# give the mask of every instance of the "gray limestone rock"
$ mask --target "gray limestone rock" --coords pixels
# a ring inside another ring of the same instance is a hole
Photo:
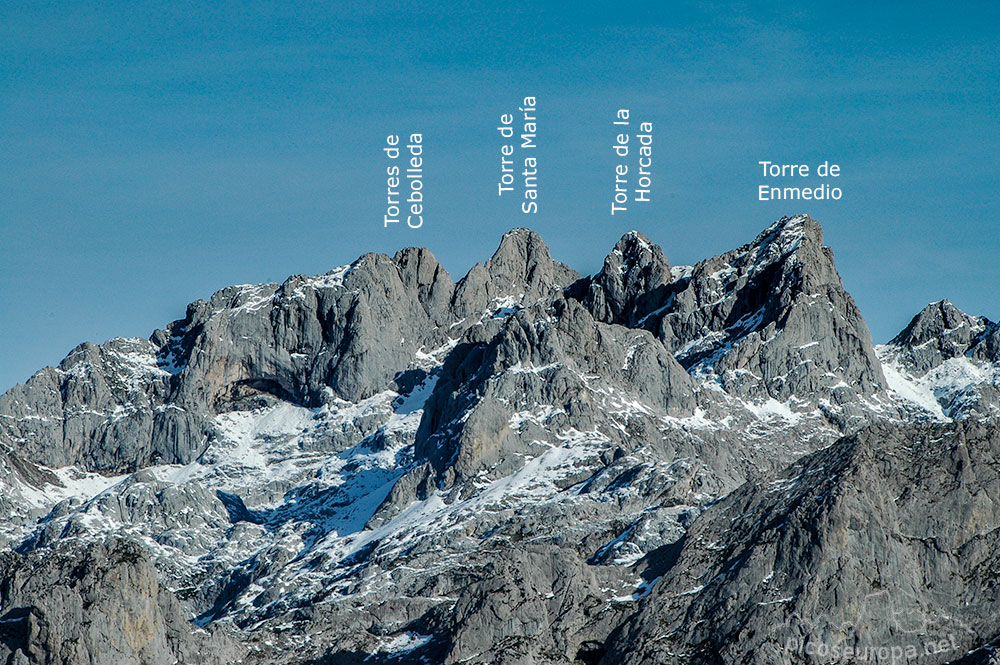
[[[752,399],[774,398],[782,402],[793,396],[821,396],[838,405],[885,390],[886,385],[865,323],[852,298],[844,290],[829,248],[823,246],[822,228],[807,215],[781,219],[743,247],[702,262],[688,271],[680,270],[669,285],[660,284],[667,262],[651,250],[646,259],[656,296],[618,318],[654,330],[680,362],[693,375],[718,382],[724,390]],[[605,265],[614,270],[614,252]],[[614,288],[603,287],[601,293],[614,293]],[[615,307],[624,307],[628,297]]]
[[[484,265],[478,264],[456,285],[453,306],[454,314],[460,318],[483,314],[487,309],[490,315],[499,307],[509,307],[514,304],[530,304],[556,290],[568,286],[580,277],[575,271],[552,259],[547,246],[537,233],[528,229],[520,228],[508,232],[502,237],[500,245],[494,254]]]
[[[3,554],[0,563],[0,659],[4,663],[68,665],[94,665],[182,663],[235,663],[245,651],[220,630],[203,631],[189,624],[177,599],[161,585],[144,549],[134,543],[110,538],[109,542],[77,546],[68,544],[24,556],[12,553]]]
[[[895,653],[916,648],[922,662],[941,663],[955,660],[1000,633],[995,585],[985,581],[999,573],[1000,477],[995,473],[1000,456],[1000,435],[994,425],[969,423],[944,426],[873,426],[801,460],[779,475],[744,486],[704,512],[685,534],[682,547],[636,615],[618,630],[608,644],[607,663],[643,663],[658,659],[679,663],[722,663],[827,662],[831,655],[852,648],[859,660],[890,662]],[[948,643],[925,654],[925,644]]]
[[[46,368],[0,397],[0,441],[13,446],[25,456],[49,466],[59,467],[85,460],[91,469],[137,469],[148,464],[153,455],[152,434],[159,410],[170,391],[171,375],[157,366],[155,359],[156,348],[149,341],[134,339],[114,339],[102,345],[84,343],[77,347],[55,368]],[[128,449],[121,449],[127,440]]]
[[[575,300],[554,295],[547,301],[509,316],[491,334],[482,327],[472,328],[444,365],[424,412],[416,442],[416,456],[431,462],[440,474],[453,467],[456,480],[503,476],[519,469],[525,456],[540,452],[543,441],[556,442],[552,434],[571,427],[576,431],[601,430],[618,439],[615,427],[598,427],[612,409],[626,415],[632,406],[614,397],[615,385],[622,395],[636,394],[663,416],[691,414],[695,404],[693,381],[671,355],[647,331],[635,331],[595,321],[587,309]],[[544,411],[545,431],[520,425],[535,419],[534,413]],[[622,445],[631,449],[633,440],[623,436]]]
[[[665,303],[670,293],[670,285],[673,281],[669,264],[660,248],[639,232],[631,231],[620,239],[611,253],[606,257],[601,272],[588,281],[584,303],[597,320],[609,323],[618,323],[631,327],[639,327],[647,316]]]
[[[947,300],[930,304],[914,317],[904,330],[888,343],[905,351],[905,364],[920,376],[947,360],[968,355],[973,358],[990,362],[1000,362],[997,341],[1000,337],[998,325],[982,317],[968,316]]]

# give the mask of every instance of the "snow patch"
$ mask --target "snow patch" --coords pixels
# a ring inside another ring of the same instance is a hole
[[[414,632],[405,632],[391,638],[387,641],[382,642],[379,647],[379,652],[390,654],[390,658],[401,655],[415,650],[429,643],[433,637],[432,635],[424,635]]]
[[[317,289],[324,288],[338,288],[343,287],[345,278],[352,269],[352,264],[340,266],[323,275],[310,279],[309,282],[312,287]]]
[[[772,397],[760,404],[755,404],[748,402],[744,403],[745,408],[751,412],[760,421],[769,421],[778,418],[793,424],[798,423],[801,418],[800,414],[795,412],[788,403],[779,402]]]

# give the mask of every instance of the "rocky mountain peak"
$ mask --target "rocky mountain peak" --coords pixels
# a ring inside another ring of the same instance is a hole
[[[1000,411],[1000,325],[984,317],[968,315],[946,299],[928,305],[915,316],[904,329],[887,344],[879,347],[877,351],[893,390],[918,409],[927,412],[935,419],[957,419],[978,418]]]
[[[825,395],[833,404],[844,404],[857,395],[868,395],[883,391],[885,384],[866,324],[852,298],[844,289],[830,249],[822,245],[823,228],[810,217],[803,215],[781,218],[742,247],[701,262],[663,288],[661,297],[630,316],[636,323],[657,333],[688,371],[737,394],[754,399],[774,398],[782,401],[795,394]]]
[[[504,234],[497,250],[485,265],[486,271],[489,275],[496,293],[508,294],[523,289],[525,293],[540,295],[547,292],[554,286],[565,286],[577,279],[579,274],[566,266],[552,259],[547,245],[538,233],[526,228],[516,228]]]
[[[653,244],[647,237],[636,231],[630,231],[619,240],[610,254],[606,257],[601,271],[589,281],[584,302],[597,320],[612,323],[621,323],[630,327],[636,327],[643,316],[657,307],[666,298],[666,287],[672,280],[669,263],[658,245]]]
[[[482,265],[478,263],[456,285],[453,307],[454,314],[460,318],[482,314],[485,307],[508,306],[517,303],[531,303],[557,289],[573,283],[579,278],[578,273],[551,257],[548,247],[539,234],[527,228],[516,228],[504,234],[494,255]]]
[[[895,337],[887,345],[906,355],[908,364],[917,371],[923,372],[950,359],[964,356],[991,363],[1000,361],[1000,325],[984,317],[967,315],[946,299],[928,305]]]
[[[662,251],[658,246],[651,242],[649,238],[640,232],[634,229],[625,233],[616,244],[611,254],[620,255],[626,264],[646,264],[653,260],[655,254],[662,258]]]
[[[416,289],[418,299],[424,306],[429,315],[438,325],[442,325],[451,318],[450,308],[455,289],[455,285],[451,277],[433,254],[428,249],[411,247],[398,251],[393,259],[399,270],[402,283],[407,289]]]
[[[797,243],[805,243],[822,247],[824,235],[822,227],[819,222],[808,215],[784,216],[758,234],[748,247],[767,248],[774,247],[779,255],[786,254],[790,251],[797,249]]]
[[[987,319],[967,315],[946,299],[929,304],[915,316],[903,330],[889,342],[893,345],[913,349],[929,343],[935,345],[944,359],[964,354],[976,339],[992,325]]]

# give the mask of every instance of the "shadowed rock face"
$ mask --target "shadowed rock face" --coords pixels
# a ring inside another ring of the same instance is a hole
[[[560,412],[555,421],[587,431],[605,419],[602,402],[589,394],[586,377],[597,377],[627,393],[639,394],[662,415],[690,415],[695,405],[695,384],[667,350],[648,333],[599,323],[577,301],[556,296],[541,305],[527,308],[495,325],[475,329],[445,363],[417,434],[416,455],[431,462],[441,474],[453,466],[457,478],[467,480],[483,470],[503,476],[519,468],[523,456],[537,450],[537,432],[530,428],[519,432],[510,428],[511,415],[544,405]]]
[[[742,247],[691,266],[671,267],[661,249],[634,230],[621,237],[596,275],[582,277],[554,259],[538,234],[519,228],[504,235],[495,254],[456,282],[425,248],[370,255],[321,276],[224,288],[145,340],[118,339],[79,347],[0,399],[0,549],[0,663],[221,662],[268,663],[722,663],[821,662],[804,645],[891,646],[955,635],[950,651],[921,656],[921,662],[944,663],[999,636],[995,607],[1000,367],[996,325],[942,302],[931,305],[889,344],[876,349],[852,298],[845,292],[817,222],[801,216],[780,219]]]
[[[832,251],[822,245],[822,227],[806,215],[779,220],[745,246],[687,268],[676,269],[673,276],[661,250],[638,233],[626,234],[606,260],[602,271],[577,291],[585,291],[584,302],[597,319],[653,330],[682,365],[694,375],[717,381],[725,391],[756,399],[771,397],[783,401],[794,395],[814,395],[838,404],[883,391],[886,387],[868,330],[852,298],[846,293],[834,265]]]
[[[597,320],[609,323],[619,323],[631,327],[639,327],[649,313],[660,307],[667,298],[673,280],[668,262],[661,249],[640,233],[633,231],[624,235],[605,260],[601,272],[587,282],[587,290],[584,302]]]
[[[747,246],[695,265],[685,288],[679,291],[660,319],[659,334],[686,368],[709,368],[727,389],[752,395],[769,395],[781,401],[792,395],[821,394],[836,402],[850,400],[852,394],[871,395],[886,387],[872,348],[871,336],[852,298],[846,293],[834,266],[832,252],[822,245],[822,228],[809,217],[794,217],[778,221]]]

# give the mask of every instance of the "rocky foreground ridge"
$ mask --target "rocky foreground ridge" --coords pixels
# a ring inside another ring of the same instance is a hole
[[[325,275],[225,288],[149,338],[82,345],[0,398],[0,545],[0,663],[661,663],[990,662],[1000,635],[997,583],[1000,557],[1000,325],[941,302],[930,305],[887,345],[876,347],[814,220],[799,216],[779,220],[746,245],[693,266],[670,266],[662,250],[636,231],[623,236],[596,275],[583,277],[552,258],[540,236],[524,228],[508,232],[493,256],[456,283],[425,248],[366,255]]]

